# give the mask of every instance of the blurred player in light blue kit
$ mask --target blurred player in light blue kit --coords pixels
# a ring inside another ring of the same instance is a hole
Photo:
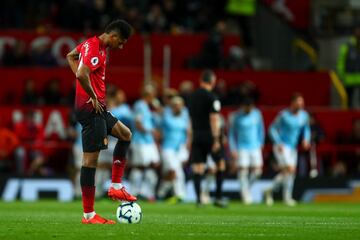
[[[252,204],[252,199],[250,191],[251,185],[261,176],[263,163],[262,153],[262,149],[264,142],[264,127],[263,118],[261,112],[253,105],[253,101],[250,99],[246,99],[239,110],[234,113],[230,116],[229,131],[229,146],[233,160],[237,169],[238,177],[241,187],[241,195],[242,199],[245,204]]]
[[[155,200],[155,189],[158,179],[155,169],[159,164],[160,158],[156,143],[154,137],[155,130],[154,116],[150,108],[150,104],[154,101],[156,91],[153,85],[146,85],[142,92],[142,97],[140,100],[136,101],[133,107],[135,124],[133,132],[133,136],[131,145],[132,153],[132,170],[130,174],[131,190],[134,195],[140,195],[151,201]]]
[[[108,90],[107,99],[107,105],[110,112],[113,116],[119,120],[131,130],[133,126],[133,117],[132,110],[126,102],[126,96],[124,92],[116,87],[112,87]],[[106,181],[110,179],[110,174],[112,166],[113,160],[113,152],[117,143],[117,139],[110,135],[108,137],[108,148],[100,152],[99,156],[97,172],[95,176],[95,182],[97,186],[95,196],[99,197],[103,196],[104,192],[104,185]]]
[[[182,200],[185,196],[185,177],[183,168],[183,164],[188,160],[189,154],[188,148],[189,144],[190,128],[190,121],[188,112],[184,105],[184,100],[178,96],[174,96],[170,101],[170,106],[163,113],[161,126],[162,136],[162,150],[161,154],[162,158],[162,168],[163,178],[160,185],[158,194],[160,198],[164,198],[170,190],[174,190],[174,196],[176,200]]]
[[[297,203],[292,197],[293,187],[296,172],[297,162],[297,146],[300,140],[303,148],[307,151],[310,147],[310,135],[311,135],[309,123],[309,115],[304,109],[304,99],[302,95],[296,92],[292,97],[290,107],[281,111],[271,125],[269,131],[270,136],[274,143],[273,147],[273,151],[277,161],[280,171],[274,178],[271,188],[265,191],[265,198],[267,206],[273,204],[272,192],[282,185],[283,187],[283,200],[286,205],[293,206]]]

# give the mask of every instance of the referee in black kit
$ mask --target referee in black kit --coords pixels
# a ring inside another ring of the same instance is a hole
[[[201,192],[201,183],[205,170],[205,166],[208,154],[212,154],[217,166],[216,181],[216,200],[213,205],[220,207],[226,207],[225,203],[221,201],[222,195],[222,184],[224,176],[225,166],[223,158],[217,157],[222,150],[220,124],[220,117],[219,113],[221,109],[221,104],[220,102],[212,91],[216,83],[216,76],[212,70],[206,70],[201,74],[200,84],[200,88],[195,91],[191,96],[189,100],[189,110],[191,118],[193,134],[193,138],[191,152],[191,160],[194,184],[197,200],[197,207],[202,205],[200,196]]]

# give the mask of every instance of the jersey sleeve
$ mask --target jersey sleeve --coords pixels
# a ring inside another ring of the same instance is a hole
[[[219,113],[221,109],[221,103],[219,99],[214,96],[211,97],[211,101],[210,112],[213,113]]]
[[[80,59],[80,65],[83,64],[87,66],[91,71],[91,72],[95,71],[99,66],[100,68],[100,61],[99,48],[98,44],[88,41],[83,44],[82,45],[80,49],[81,58]]]
[[[303,125],[304,131],[303,140],[307,142],[308,143],[310,143],[311,139],[311,133],[310,122],[310,118],[308,114],[306,112],[305,117],[305,122],[304,127]]]

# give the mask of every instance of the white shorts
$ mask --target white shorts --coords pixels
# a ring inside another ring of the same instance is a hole
[[[186,146],[187,145],[182,145],[178,151],[177,153],[178,155],[178,159],[179,159],[181,163],[187,162],[189,159],[189,155],[190,155],[189,151]]]
[[[295,149],[290,148],[284,145],[283,146],[283,150],[281,153],[279,150],[278,145],[274,145],[273,147],[273,151],[278,164],[279,164],[280,167],[296,167],[297,165],[297,150]]]
[[[161,151],[162,161],[162,168],[163,172],[166,172],[170,170],[177,170],[182,168],[183,163],[188,161],[189,156],[189,152],[186,147],[185,145],[182,145],[178,151],[171,149],[164,149]]]
[[[263,164],[263,161],[262,152],[260,148],[252,150],[242,149],[241,148],[238,152],[238,162],[237,160],[238,167],[245,168],[253,167],[256,168],[261,168]]]
[[[132,157],[131,162],[132,166],[144,167],[148,167],[151,163],[159,163],[160,159],[159,153],[156,144],[133,144],[131,145],[132,153]]]

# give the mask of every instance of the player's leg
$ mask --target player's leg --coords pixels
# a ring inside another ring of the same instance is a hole
[[[250,154],[250,166],[251,168],[249,180],[249,185],[251,189],[252,184],[258,179],[259,179],[262,174],[263,159],[261,149],[254,149],[256,150],[252,150]]]
[[[83,155],[83,163],[80,172],[80,182],[82,193],[82,197],[84,214],[84,218],[86,219],[90,219],[94,217],[95,215],[94,207],[95,193],[95,176],[99,151],[95,151],[97,152],[84,152]]]
[[[210,151],[208,150],[211,149],[211,146],[204,146],[204,144],[194,143],[193,142],[191,151],[192,151],[191,155],[191,159],[193,176],[194,185],[196,196],[196,201],[198,206],[200,206],[202,202],[201,201],[201,183],[205,170],[205,164],[207,155]]]
[[[225,172],[226,167],[224,155],[224,149],[222,145],[221,148],[216,152],[212,152],[212,157],[216,165],[215,166],[216,173],[215,174],[216,183],[215,200],[214,205],[220,207],[225,207],[226,204],[222,201],[222,188]]]
[[[286,153],[286,158],[287,162],[286,163],[286,167],[284,171],[283,193],[283,199],[285,204],[290,206],[294,206],[297,202],[292,198],[293,188],[295,178],[297,162],[297,153],[295,149],[290,149],[286,147],[284,150],[285,155]]]
[[[183,145],[180,149],[177,155],[177,163],[175,173],[176,171],[176,176],[174,188],[175,196],[176,194],[177,198],[181,200],[184,199],[186,192],[186,185],[185,187],[186,181],[185,176],[184,169],[183,167],[188,160],[189,156],[189,152],[185,145]]]
[[[145,166],[148,166],[145,168],[144,175],[144,180],[143,184],[142,191],[141,191],[148,201],[155,201],[156,199],[156,186],[158,182],[158,176],[157,172],[160,167],[160,158],[159,154],[158,149],[155,143],[151,144],[148,144],[144,149],[144,154]]]
[[[186,193],[185,186],[185,175],[183,167],[183,162],[181,161],[179,161],[175,171],[174,190],[175,195],[177,198],[180,201],[184,199]]]
[[[286,167],[285,169],[286,163],[286,154],[284,151],[284,147],[281,151],[279,147],[280,146],[274,145],[273,150],[280,172],[275,176],[271,184],[270,188],[266,189],[265,192],[265,200],[267,205],[273,205],[274,200],[273,199],[272,195],[273,191],[277,191],[283,184],[284,183],[285,175]]]
[[[82,126],[83,159],[82,166],[80,172],[80,182],[82,193],[82,199],[84,212],[84,216],[81,223],[88,224],[114,224],[115,222],[111,220],[107,220],[103,218],[96,214],[94,210],[95,188],[95,175],[99,153],[99,151],[107,148],[107,141],[104,140],[107,139],[106,122],[102,116],[98,114],[90,114],[87,118],[83,118],[80,122]]]
[[[137,201],[136,197],[135,197],[128,193],[122,183],[122,179],[127,161],[127,153],[129,148],[132,135],[130,129],[118,120],[108,112],[105,112],[106,118],[108,133],[117,138],[117,142],[114,148],[113,155],[112,172],[111,181],[111,185],[108,191],[108,196],[114,200]]]
[[[170,149],[163,149],[161,153],[162,159],[162,177],[159,188],[158,192],[158,196],[160,199],[164,199],[169,191],[175,187],[174,185],[174,181],[176,178],[175,168],[174,165],[176,160],[176,154],[174,150]]]
[[[131,191],[133,195],[138,196],[141,194],[141,186],[143,181],[144,169],[144,163],[142,151],[142,146],[143,145],[139,144],[132,143],[130,147],[131,149],[131,156],[130,160],[131,166],[131,170],[129,175],[130,187]]]
[[[210,190],[215,181],[216,169],[216,164],[213,159],[211,155],[212,154],[208,154],[206,162],[206,170],[204,182],[201,194],[201,202],[204,204],[209,204],[210,202]]]
[[[238,168],[238,178],[240,185],[241,189],[240,194],[242,199],[245,204],[249,204],[251,203],[249,189],[249,174],[250,156],[249,151],[245,149],[240,149],[238,152],[238,164],[237,162]]]

